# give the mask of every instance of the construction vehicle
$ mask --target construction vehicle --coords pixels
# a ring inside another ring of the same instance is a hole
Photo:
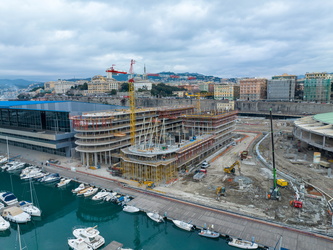
[[[240,174],[241,169],[240,171],[240,162],[238,160],[234,162],[231,166],[227,167],[224,168],[224,172],[228,173],[229,174],[235,174],[235,167],[238,166],[238,170]]]
[[[225,190],[226,192],[225,187],[219,186],[218,186],[215,191],[216,195],[216,200],[220,200],[221,195],[222,196],[225,196]]]
[[[270,188],[269,193],[266,194],[266,198],[269,199],[281,201],[281,194],[279,188],[277,184],[276,173],[275,161],[274,142],[273,124],[272,119],[272,112],[270,109],[270,116],[271,134],[272,153],[273,175],[273,187]]]
[[[299,200],[292,200],[291,202],[290,200],[290,205],[296,208],[302,208],[303,204],[303,202]]]
[[[151,189],[155,187],[155,185],[153,181],[144,181],[143,184],[146,185],[146,188],[151,188]]]
[[[243,160],[248,158],[248,151],[245,150],[241,152],[240,155],[240,159]]]
[[[283,179],[277,179],[277,185],[281,187],[287,187],[288,185],[288,181],[287,181]]]

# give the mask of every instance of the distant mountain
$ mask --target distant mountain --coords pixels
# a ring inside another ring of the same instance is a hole
[[[7,79],[0,79],[0,88],[6,88],[16,86],[14,87],[21,88],[25,88],[29,86],[30,84],[37,83],[34,81],[30,81],[22,79],[17,79],[13,80]]]

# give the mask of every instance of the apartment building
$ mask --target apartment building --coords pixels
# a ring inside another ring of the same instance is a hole
[[[98,76],[94,76],[90,82],[88,82],[88,88],[87,93],[90,94],[102,94],[107,93],[113,90],[118,90],[119,88],[119,82],[112,78],[110,78],[110,79],[100,75],[96,75]]]
[[[267,79],[259,78],[255,78],[253,79],[244,79],[240,80],[240,100],[262,100],[266,99],[267,95]]]
[[[236,100],[240,98],[240,87],[239,85],[235,85],[230,83],[231,84],[218,84],[214,85],[214,99],[217,100]]]
[[[295,97],[295,79],[286,79],[281,78],[273,80],[268,80],[267,85],[267,100],[276,101],[293,101]]]

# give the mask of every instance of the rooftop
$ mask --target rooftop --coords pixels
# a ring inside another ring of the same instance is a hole
[[[69,112],[73,114],[78,114],[83,112],[94,111],[110,110],[115,109],[128,109],[128,107],[116,105],[109,105],[93,103],[84,102],[66,101],[0,101],[0,109],[16,109],[39,110],[52,111],[65,112]]]

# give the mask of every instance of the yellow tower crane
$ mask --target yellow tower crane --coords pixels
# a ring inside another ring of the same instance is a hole
[[[203,93],[199,93],[193,94],[185,93],[186,96],[191,96],[196,97],[197,101],[196,104],[196,108],[199,113],[201,112],[201,103],[200,101],[201,97],[210,96],[214,96],[214,94],[213,93],[205,92],[201,92]]]
[[[130,73],[129,86],[129,93],[130,111],[130,141],[132,146],[135,145],[135,136],[136,122],[135,103],[135,90],[134,86],[133,67],[134,63],[135,65],[135,60],[132,59],[131,62],[129,73]]]

